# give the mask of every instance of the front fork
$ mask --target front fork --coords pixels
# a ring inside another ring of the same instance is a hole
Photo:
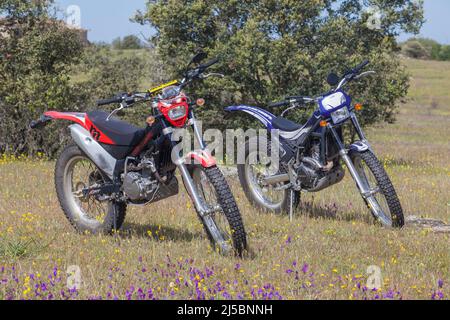
[[[339,149],[339,153],[341,157],[345,163],[350,173],[362,195],[364,199],[368,199],[371,195],[371,191],[369,186],[361,179],[360,175],[356,169],[354,164],[349,154],[349,149],[347,149],[334,128],[329,122],[327,127],[332,134],[334,139],[337,144]],[[354,149],[358,152],[363,152],[371,149],[360,126],[355,114],[351,112],[351,120],[361,141],[353,144],[350,150]]]
[[[186,164],[186,160],[180,154],[179,150],[179,146],[177,142],[172,140],[173,128],[167,126],[163,123],[163,133],[171,142],[173,152],[172,153],[172,160],[179,170],[182,178],[184,182],[185,187],[189,195],[192,200],[197,211],[202,218],[209,213],[210,209],[207,208],[204,203],[199,196],[198,191]],[[205,149],[205,145],[199,131],[200,131],[195,121],[195,119],[192,114],[192,124],[196,138],[200,144],[202,150]]]

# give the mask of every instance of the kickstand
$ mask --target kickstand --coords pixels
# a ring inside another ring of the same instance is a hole
[[[114,237],[116,241],[117,242],[119,238],[118,236],[117,223],[117,207],[115,203],[112,204],[113,208],[113,229]]]
[[[289,218],[291,223],[293,220],[293,207],[294,203],[293,202],[294,195],[294,191],[292,188],[290,191],[290,203]]]

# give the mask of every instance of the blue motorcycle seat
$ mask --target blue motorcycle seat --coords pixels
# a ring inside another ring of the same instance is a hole
[[[303,126],[289,120],[281,117],[276,117],[272,122],[273,128],[276,129],[287,132],[293,132],[303,128]]]

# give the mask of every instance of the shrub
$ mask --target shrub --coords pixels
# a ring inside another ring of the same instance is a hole
[[[139,49],[143,48],[143,45],[141,41],[137,36],[133,35],[127,35],[129,36],[125,36],[122,40],[120,37],[113,40],[112,45],[114,49],[118,50]]]

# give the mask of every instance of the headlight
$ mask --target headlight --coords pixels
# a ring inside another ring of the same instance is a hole
[[[177,120],[182,118],[186,116],[187,111],[185,106],[179,106],[170,110],[168,114],[171,120]]]
[[[344,108],[338,110],[332,113],[331,115],[333,123],[337,124],[344,121],[349,118],[350,114],[349,113],[348,108],[344,107]]]

